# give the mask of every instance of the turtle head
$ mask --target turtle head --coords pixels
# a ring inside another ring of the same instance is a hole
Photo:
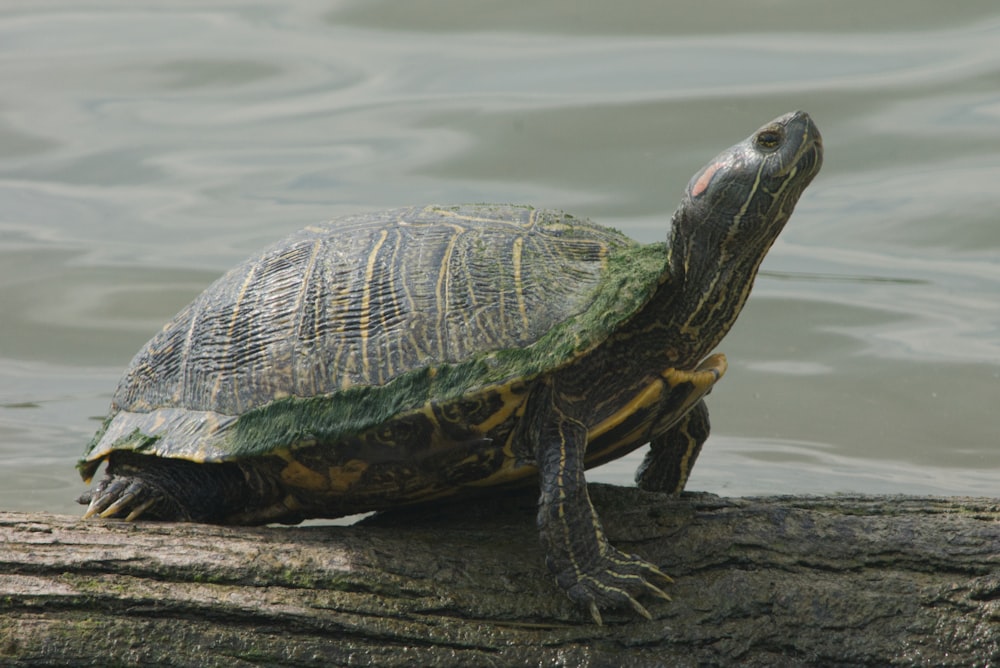
[[[713,275],[730,263],[757,265],[780,233],[802,192],[818,172],[822,161],[822,145],[819,131],[806,113],[800,111],[784,115],[765,125],[748,138],[723,152],[694,175],[688,185],[683,200],[674,215],[670,242],[671,255],[681,252],[673,261],[683,261],[685,272]]]
[[[673,285],[682,285],[682,294],[691,315],[687,323],[695,334],[705,338],[708,334],[694,323],[716,323],[722,330],[707,338],[719,340],[734,321],[747,297],[760,263],[784,226],[801,194],[821,168],[823,150],[820,133],[807,113],[798,111],[781,116],[765,125],[745,140],[724,151],[692,177],[682,201],[674,215],[668,239],[668,272]]]

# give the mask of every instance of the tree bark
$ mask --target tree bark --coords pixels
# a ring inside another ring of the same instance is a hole
[[[700,493],[671,498],[630,488],[591,485],[591,494],[613,544],[662,565],[678,582],[670,587],[673,603],[647,602],[655,620],[648,621],[627,610],[606,613],[604,626],[595,625],[558,590],[547,573],[534,525],[534,494],[381,514],[355,526],[233,528],[190,524],[90,521],[44,514],[0,513],[0,665],[117,664],[200,666],[298,665],[559,666],[595,665],[885,665],[1000,666],[1000,499],[877,497],[785,497],[728,499]]]

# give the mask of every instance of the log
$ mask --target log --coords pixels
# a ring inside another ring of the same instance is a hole
[[[686,493],[678,499],[621,487],[591,485],[591,494],[614,544],[664,566],[676,578],[670,603],[649,602],[652,622],[626,610],[606,613],[604,626],[597,626],[559,591],[548,574],[534,528],[534,493],[454,505],[420,508],[374,516],[358,525],[242,528],[190,524],[96,521],[37,513],[0,512],[0,665],[131,664],[192,666],[327,665],[445,666],[576,665],[893,665],[984,666],[1000,664],[1000,499],[881,496],[730,498]]]

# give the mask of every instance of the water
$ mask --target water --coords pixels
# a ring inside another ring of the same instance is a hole
[[[872,492],[999,495],[1000,476],[1000,9],[994,0],[951,4],[912,1],[817,3],[619,3],[594,7],[568,2],[281,3],[50,2],[4,2],[0,21],[0,508],[77,513],[73,498],[85,489],[72,466],[103,416],[120,373],[141,344],[221,272],[258,248],[303,225],[344,213],[424,202],[524,202],[565,209],[621,228],[644,242],[658,240],[687,180],[705,161],[780,113],[801,107],[811,113],[825,136],[826,164],[765,263],[750,304],[723,345],[732,368],[710,398],[714,431],[688,487],[726,494]],[[639,455],[595,470],[590,479],[628,483]]]

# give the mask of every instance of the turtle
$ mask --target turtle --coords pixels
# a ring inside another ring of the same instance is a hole
[[[105,461],[106,476],[78,500],[88,506],[84,516],[249,525],[328,518],[538,485],[537,527],[549,572],[570,598],[601,624],[601,609],[629,607],[648,619],[651,615],[639,599],[648,594],[670,600],[664,589],[672,580],[655,564],[611,546],[588,495],[585,470],[650,444],[635,478],[644,490],[678,495],[710,430],[704,398],[727,370],[726,356],[714,350],[736,319],[751,290],[759,265],[822,164],[822,139],[811,118],[802,111],[780,116],[716,157],[692,177],[669,223],[665,242],[642,244],[614,229],[562,212],[515,205],[422,206],[351,215],[307,227],[234,267],[182,310],[137,353],[116,387],[109,413],[77,465],[87,485]]]

